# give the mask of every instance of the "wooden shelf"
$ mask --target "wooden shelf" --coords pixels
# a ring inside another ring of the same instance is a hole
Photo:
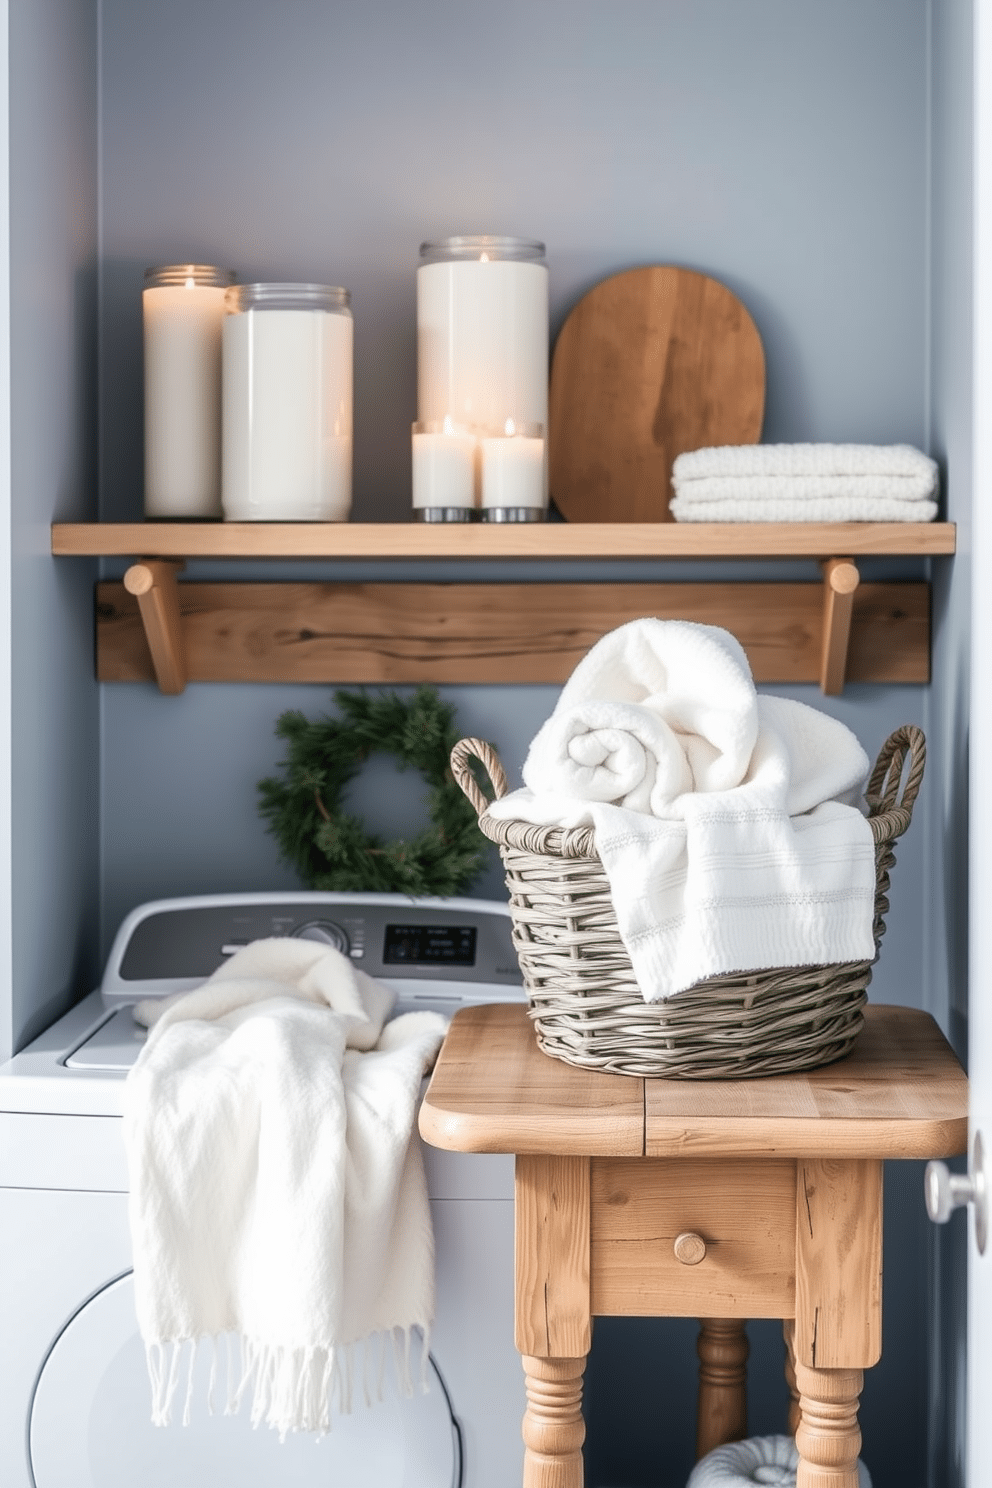
[[[57,523],[52,526],[52,552],[57,556],[113,556],[158,558],[435,559],[612,559],[765,558],[950,555],[955,552],[956,526],[950,523],[738,524],[642,523],[451,524],[387,523],[150,523]]]
[[[160,523],[53,525],[53,555],[135,557],[121,584],[100,584],[97,597],[97,670],[100,680],[157,680],[162,692],[182,693],[187,681],[426,682],[563,682],[579,658],[605,632],[644,613],[694,619],[732,629],[745,645],[757,680],[773,682],[819,681],[824,693],[840,693],[847,678],[876,682],[929,681],[929,585],[922,583],[861,584],[856,558],[949,555],[956,549],[954,524],[568,524],[501,525]],[[185,559],[655,559],[819,559],[823,582],[771,584],[737,580],[715,584],[234,584],[176,583]]]

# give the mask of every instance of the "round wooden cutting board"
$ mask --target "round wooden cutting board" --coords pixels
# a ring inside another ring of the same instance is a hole
[[[601,282],[576,305],[558,335],[552,362],[549,410],[550,491],[557,506],[567,520],[586,522],[669,521],[671,465],[678,453],[710,445],[755,443],[760,439],[765,399],[765,361],[759,333],[746,308],[722,283],[694,271],[669,265],[629,270]]]

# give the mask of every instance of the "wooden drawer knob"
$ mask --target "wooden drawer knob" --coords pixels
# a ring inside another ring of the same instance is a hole
[[[695,1265],[702,1261],[706,1254],[706,1244],[702,1237],[694,1232],[682,1232],[676,1238],[673,1245],[674,1253],[679,1262],[685,1265]]]

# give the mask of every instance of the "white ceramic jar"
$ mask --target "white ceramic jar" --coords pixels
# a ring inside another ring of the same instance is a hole
[[[441,425],[448,418],[458,427],[474,429],[478,439],[502,438],[507,426],[539,425],[546,431],[548,419],[548,359],[549,355],[548,280],[544,244],[529,239],[489,236],[460,236],[422,245],[417,278],[418,371],[418,417],[421,423]],[[545,516],[547,485],[545,452],[541,505],[526,509],[531,518]],[[478,488],[476,505],[482,504]]]
[[[258,283],[232,287],[226,294],[223,330],[223,412],[222,485],[224,518],[237,521],[344,521],[350,513],[352,495],[353,335],[348,290],[323,285]]]
[[[210,265],[186,264],[146,269],[142,300],[144,337],[145,513],[148,518],[199,519],[221,517],[221,347],[225,289],[234,282],[234,273]]]

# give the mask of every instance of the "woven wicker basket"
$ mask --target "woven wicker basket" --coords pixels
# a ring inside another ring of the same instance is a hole
[[[478,812],[480,829],[500,847],[510,894],[513,936],[541,1049],[573,1065],[633,1075],[704,1079],[756,1077],[807,1069],[834,1062],[849,1052],[861,1030],[872,961],[730,974],[705,980],[664,1003],[645,1004],[619,933],[605,873],[595,850],[593,828],[538,827],[522,821],[495,821],[486,814],[488,802],[472,771],[473,758],[484,766],[498,799],[506,793],[506,777],[495,750],[482,740],[464,739],[451,752],[454,776]],[[875,940],[877,949],[885,928],[893,844],[908,827],[925,766],[925,741],[921,729],[905,725],[890,736],[880,752],[865,794],[876,851]]]

